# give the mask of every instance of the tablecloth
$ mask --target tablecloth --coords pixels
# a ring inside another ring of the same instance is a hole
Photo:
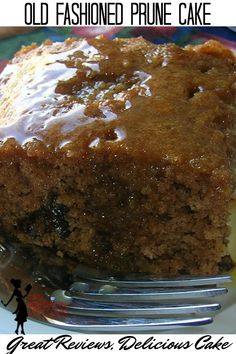
[[[87,38],[102,34],[110,38],[119,37],[132,37],[141,36],[155,43],[161,43],[174,42],[181,46],[188,44],[198,44],[210,39],[214,39],[218,40],[231,48],[236,50],[236,32],[227,27],[156,27],[127,27],[105,26],[89,26],[85,27],[82,26],[78,27],[65,27],[61,28],[53,27],[43,27],[37,28],[33,31],[22,34],[1,39],[0,42],[0,72],[7,62],[22,45],[27,45],[33,43],[41,44],[44,40],[49,39],[56,41],[62,41],[69,37]]]

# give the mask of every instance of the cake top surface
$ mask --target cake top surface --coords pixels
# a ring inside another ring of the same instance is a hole
[[[78,156],[95,151],[105,151],[128,154],[133,157],[141,156],[154,161],[158,159],[168,163],[181,164],[186,162],[195,168],[209,170],[228,165],[228,152],[235,120],[236,64],[234,55],[219,43],[211,41],[201,46],[181,48],[173,44],[157,45],[148,42],[141,38],[108,40],[102,36],[93,39],[77,41],[73,39],[60,43],[46,42],[40,46],[33,45],[22,49],[5,69],[0,78],[0,150],[10,153],[19,148],[32,156],[40,153],[41,149],[70,156]]]

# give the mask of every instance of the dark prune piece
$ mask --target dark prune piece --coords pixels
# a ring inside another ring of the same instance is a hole
[[[223,256],[221,260],[218,264],[219,265],[219,269],[222,271],[228,271],[232,269],[234,265],[232,258],[228,255],[224,256]]]
[[[54,202],[50,202],[43,207],[31,213],[25,218],[21,220],[18,224],[20,230],[34,238],[42,236],[45,233],[56,233],[59,237],[63,238],[67,238],[70,234],[69,225],[68,221],[66,219],[66,215],[69,209],[65,205]]]
[[[69,224],[67,220],[66,219],[66,215],[68,211],[68,207],[62,204],[59,204],[55,203],[54,205],[53,203],[50,209],[51,217],[50,222],[52,223],[55,230],[60,237],[65,238],[69,236],[70,232],[69,228]]]

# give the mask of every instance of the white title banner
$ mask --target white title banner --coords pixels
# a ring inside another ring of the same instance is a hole
[[[182,353],[214,353],[223,352],[227,354],[235,354],[236,350],[236,335],[170,335],[137,335],[133,334],[121,335],[97,335],[89,334],[85,335],[78,334],[70,335],[66,334],[64,335],[32,335],[20,336],[0,335],[0,350],[1,354],[44,353],[58,353],[58,354],[82,352],[98,353],[113,352],[111,353],[123,352],[132,354],[139,352],[144,352],[149,353],[153,352]]]
[[[236,26],[236,0],[227,0],[223,1],[219,0],[194,1],[186,0],[150,1],[146,0],[138,1],[127,0],[99,1],[87,0],[76,1],[70,0],[66,1],[54,0],[36,0],[32,1],[20,0],[8,0],[1,1],[0,16],[0,26],[96,26],[100,25],[111,26],[194,26]]]

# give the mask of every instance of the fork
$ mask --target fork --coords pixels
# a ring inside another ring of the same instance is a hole
[[[155,277],[132,275],[121,278],[97,273],[93,274],[83,267],[79,271],[79,278],[66,290],[59,289],[52,292],[50,299],[54,306],[54,310],[57,315],[52,317],[45,315],[44,320],[53,325],[66,329],[84,332],[103,333],[144,333],[190,326],[197,326],[209,324],[213,322],[212,312],[218,311],[222,306],[212,299],[227,294],[227,288],[223,285],[232,281],[231,277],[227,275],[196,277],[181,277],[170,279],[159,279]]]
[[[71,268],[66,269],[64,259],[62,265],[49,266],[42,262],[34,246],[31,247],[10,243],[4,239],[4,243],[0,242],[0,285],[1,295],[4,299],[9,297],[8,282],[11,277],[24,279],[24,283],[33,283],[33,292],[36,296],[36,309],[31,308],[29,316],[42,322],[66,329],[82,332],[103,333],[147,333],[188,326],[199,326],[211,323],[213,319],[212,314],[220,309],[219,298],[228,292],[224,284],[231,282],[231,277],[227,275],[200,277],[182,277],[171,279],[159,279],[154,276],[146,275],[128,275],[120,277],[115,277],[107,273],[76,264]],[[28,254],[33,254],[32,262],[28,262]]]

